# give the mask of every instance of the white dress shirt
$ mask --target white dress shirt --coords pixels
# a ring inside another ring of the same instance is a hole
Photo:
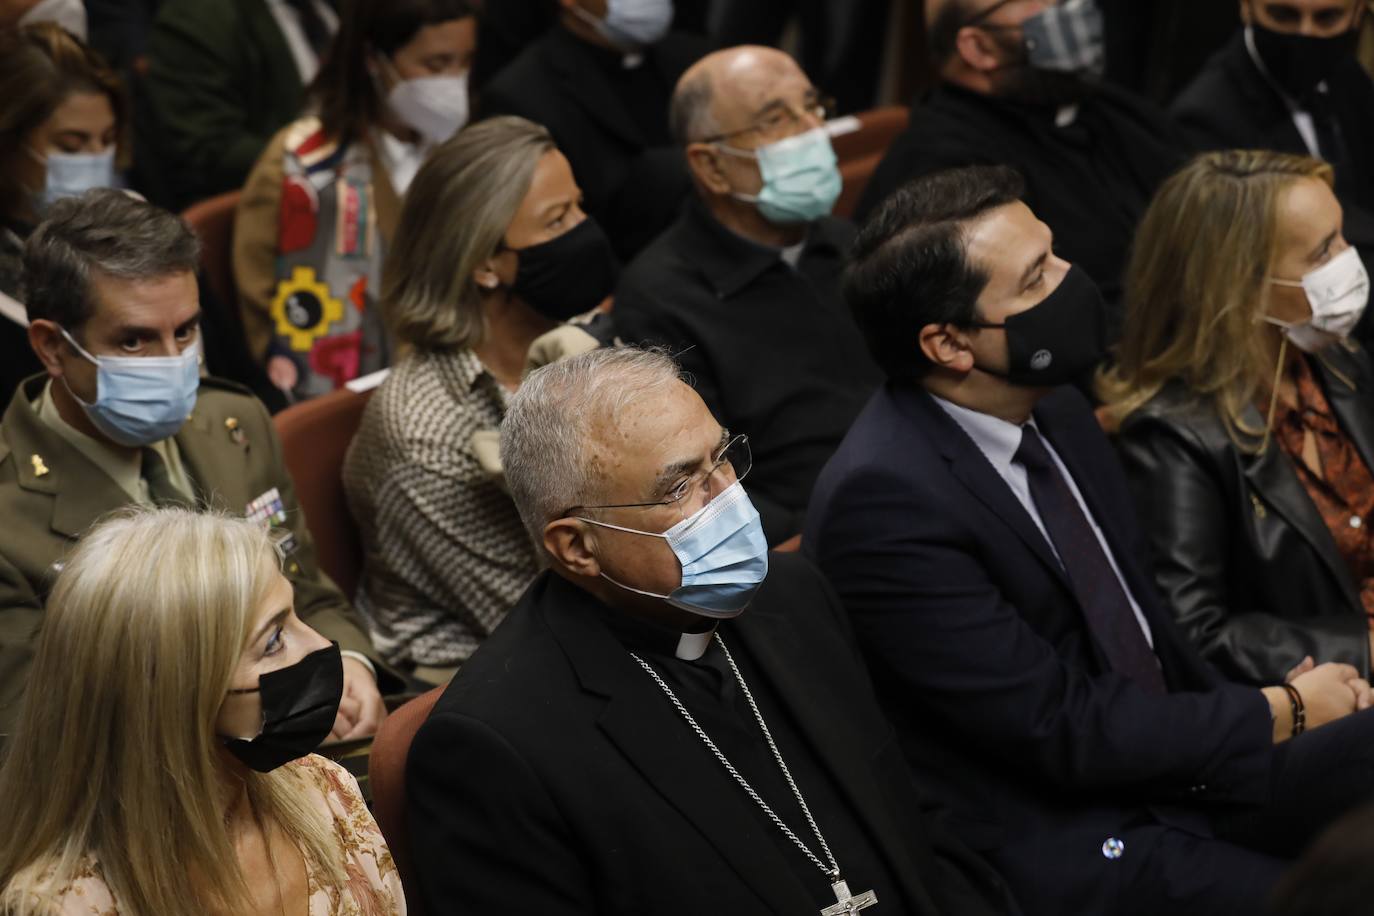
[[[285,39],[301,77],[302,84],[309,84],[318,72],[320,62],[307,38],[298,13],[284,0],[266,0],[268,7]],[[312,0],[312,4],[332,34],[337,34],[339,22],[337,13],[321,0]]]
[[[999,418],[969,409],[932,395],[936,402],[972,439],[1027,512],[1057,559],[1058,554],[1032,498],[1025,468],[1013,459],[1021,444],[1022,428]],[[1047,437],[1041,436],[1041,440],[1093,531],[1149,645],[1153,648],[1152,630],[1121,572],[1110,547],[1070,472]],[[1032,417],[1026,424],[1039,430]]]

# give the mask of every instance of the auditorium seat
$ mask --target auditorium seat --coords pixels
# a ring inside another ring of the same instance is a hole
[[[345,388],[292,406],[276,415],[274,422],[282,443],[284,463],[294,483],[298,500],[314,540],[319,567],[334,580],[346,597],[352,600],[361,574],[362,552],[360,537],[347,505],[342,479],[342,469],[347,450],[356,432],[371,391],[358,392]]]
[[[201,266],[206,280],[215,296],[228,308],[237,308],[237,292],[232,263],[233,232],[236,209],[241,195],[240,191],[231,191],[194,204],[183,212],[182,216],[195,232],[201,243]]]
[[[414,735],[430,713],[443,691],[444,687],[436,687],[391,712],[380,728],[373,743],[369,765],[369,772],[373,803],[373,813],[386,840],[401,877],[407,900],[407,909],[410,916],[423,916],[418,885],[411,869],[406,818],[405,774],[406,760]]]
[[[908,126],[909,110],[906,106],[888,106],[853,115],[834,119],[827,124],[843,181],[843,188],[833,211],[834,215],[849,219],[866,185],[891,143]]]

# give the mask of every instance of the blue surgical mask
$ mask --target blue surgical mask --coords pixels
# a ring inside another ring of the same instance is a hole
[[[45,207],[62,198],[78,196],[92,189],[114,187],[116,183],[114,166],[115,150],[113,146],[101,153],[79,153],[49,152],[45,159],[47,174],[43,200]]]
[[[633,51],[656,44],[667,35],[671,27],[674,14],[673,0],[608,0],[605,18],[596,18],[576,4],[570,8],[572,13],[590,24],[608,41],[622,50]]]
[[[747,607],[766,576],[768,565],[768,549],[758,513],[740,483],[736,481],[698,511],[662,533],[641,531],[586,518],[580,520],[602,527],[665,539],[677,558],[681,568],[681,584],[667,595],[638,589],[621,583],[602,572],[602,576],[616,585],[631,592],[664,600],[678,608],[710,618],[721,619],[735,617]]]
[[[182,427],[194,409],[200,381],[199,367],[200,347],[198,341],[187,347],[180,355],[171,357],[120,357],[91,355],[63,329],[61,333],[79,354],[97,366],[97,394],[95,404],[90,404],[73,395],[97,430],[114,442],[130,448],[139,448],[169,438]]]
[[[824,128],[818,127],[803,133],[777,141],[754,150],[743,150],[723,144],[717,146],[729,154],[757,159],[763,186],[757,195],[734,193],[735,198],[755,204],[763,217],[775,224],[809,223],[829,215],[842,189],[842,181],[829,135]]]

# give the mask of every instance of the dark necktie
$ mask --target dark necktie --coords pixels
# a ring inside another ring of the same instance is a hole
[[[193,502],[187,495],[172,483],[167,467],[160,454],[152,448],[146,447],[141,450],[142,459],[141,476],[147,482],[150,499],[156,507],[175,506],[193,507]]]
[[[1113,670],[1130,677],[1144,688],[1160,693],[1167,692],[1161,671],[1127,596],[1085,514],[1034,427],[1026,426],[1022,428],[1022,440],[1014,459],[1026,469],[1032,498],[1088,620],[1091,631],[1106,655]]]
[[[1344,171],[1348,163],[1342,133],[1331,106],[1328,94],[1314,90],[1309,96],[1304,106],[1312,119],[1321,158],[1330,164],[1335,170],[1338,178],[1344,176]]]
[[[315,4],[314,0],[285,0],[286,4],[296,12],[307,41],[318,59],[322,60],[332,37],[330,30]]]

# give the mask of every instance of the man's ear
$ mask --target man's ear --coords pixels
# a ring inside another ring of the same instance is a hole
[[[595,534],[593,526],[574,518],[561,518],[548,523],[543,530],[542,544],[555,561],[572,573],[593,578],[599,577],[601,570],[595,551]]]
[[[31,347],[51,378],[58,378],[63,375],[61,352],[64,347],[68,346],[62,336],[59,327],[56,323],[46,319],[35,319],[28,327],[28,339]]]
[[[1000,48],[988,31],[974,26],[965,26],[956,33],[955,46],[956,52],[969,67],[980,72],[989,72],[1000,68],[1004,63],[999,55]]]
[[[685,150],[689,170],[698,182],[711,193],[722,196],[731,192],[731,186],[720,166],[719,158],[722,154],[714,145],[707,143],[690,143]]]
[[[974,357],[967,331],[948,323],[926,325],[919,332],[918,339],[921,352],[934,366],[965,374],[974,368]]]

